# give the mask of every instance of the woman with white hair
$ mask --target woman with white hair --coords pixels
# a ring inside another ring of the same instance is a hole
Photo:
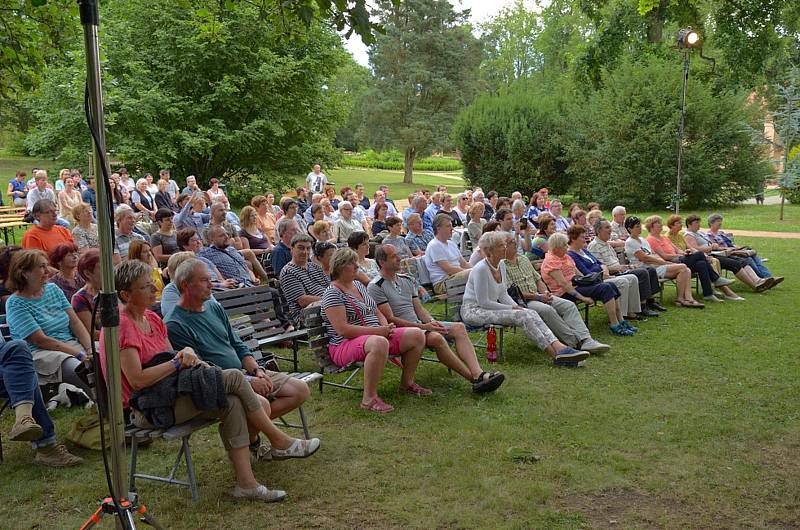
[[[479,246],[485,257],[470,272],[464,293],[461,315],[463,321],[470,326],[481,327],[490,324],[521,327],[526,337],[551,356],[555,365],[573,365],[589,357],[589,352],[573,349],[559,341],[534,310],[519,305],[509,295],[507,277],[503,260],[506,254],[507,233],[491,231],[482,235],[479,241]]]
[[[131,202],[134,209],[139,212],[146,213],[149,219],[154,220],[155,218],[155,214],[157,210],[154,199],[148,190],[148,184],[146,179],[142,178],[136,181],[136,188],[131,195]]]
[[[470,204],[466,193],[460,193],[456,195],[456,203],[451,215],[454,220],[454,226],[467,226],[469,222],[469,217],[468,213]],[[456,225],[455,220],[457,216],[460,224]]]

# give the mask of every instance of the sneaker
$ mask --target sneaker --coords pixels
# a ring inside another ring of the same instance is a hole
[[[23,416],[13,426],[9,434],[9,439],[12,441],[31,441],[39,439],[43,434],[43,430],[41,426],[37,424],[31,416]]]
[[[83,462],[81,458],[70,453],[63,444],[56,444],[45,447],[39,448],[36,452],[34,459],[34,463],[40,465],[59,468],[77,465]]]
[[[725,295],[725,299],[733,301],[745,301],[745,298],[742,297],[737,295]]]
[[[288,495],[284,490],[269,490],[266,486],[260,485],[251,489],[244,489],[237,485],[231,490],[230,494],[232,497],[241,499],[258,500],[265,502],[275,502],[283,500]]]
[[[723,302],[723,300],[712,294],[712,295],[702,297],[704,298],[704,300],[712,302]]]
[[[251,453],[251,458],[254,462],[265,461],[271,461],[272,459],[271,447],[269,443],[263,442],[259,436],[254,443],[250,444],[249,448]]]
[[[623,325],[622,322],[617,323],[617,324],[610,326],[610,329],[613,334],[620,336],[631,336],[636,332],[634,332]]]
[[[589,357],[590,353],[588,351],[578,350],[568,347],[566,347],[555,354],[555,357],[553,363],[557,366],[570,366],[575,365]]]
[[[306,458],[314,454],[320,448],[320,440],[317,438],[312,438],[308,440],[300,439],[294,439],[293,443],[286,449],[278,449],[274,447],[271,448],[271,455],[273,460],[283,460],[293,458]]]
[[[589,352],[591,354],[600,354],[608,352],[610,350],[610,346],[606,344],[601,343],[590,336],[579,344],[581,350]]]
[[[717,287],[727,286],[733,284],[734,282],[735,281],[725,278],[721,277],[717,277],[719,278],[713,282],[713,285]]]
[[[624,319],[620,321],[620,324],[634,333],[638,331],[638,328],[634,326],[628,321]]]
[[[640,314],[648,318],[658,318],[661,314],[658,312],[645,307],[644,306]]]

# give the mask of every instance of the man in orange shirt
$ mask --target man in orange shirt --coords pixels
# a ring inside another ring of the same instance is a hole
[[[38,249],[42,250],[49,255],[50,251],[60,244],[70,243],[74,243],[72,235],[67,229],[56,224],[57,219],[56,206],[54,202],[48,199],[43,199],[38,201],[33,205],[32,214],[38,223],[27,230],[22,239],[22,247],[26,249]]]

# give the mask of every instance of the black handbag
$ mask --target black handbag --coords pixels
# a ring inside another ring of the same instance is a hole
[[[520,306],[526,307],[527,303],[520,288],[516,285],[511,285],[507,290],[508,295]]]
[[[603,271],[598,271],[582,276],[573,276],[572,281],[573,286],[590,286],[598,284],[603,281]]]

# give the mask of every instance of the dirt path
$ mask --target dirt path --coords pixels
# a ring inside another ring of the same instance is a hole
[[[800,232],[783,232],[761,231],[754,231],[731,229],[727,229],[724,231],[733,233],[735,235],[745,237],[766,237],[771,238],[794,239],[800,239]]]

